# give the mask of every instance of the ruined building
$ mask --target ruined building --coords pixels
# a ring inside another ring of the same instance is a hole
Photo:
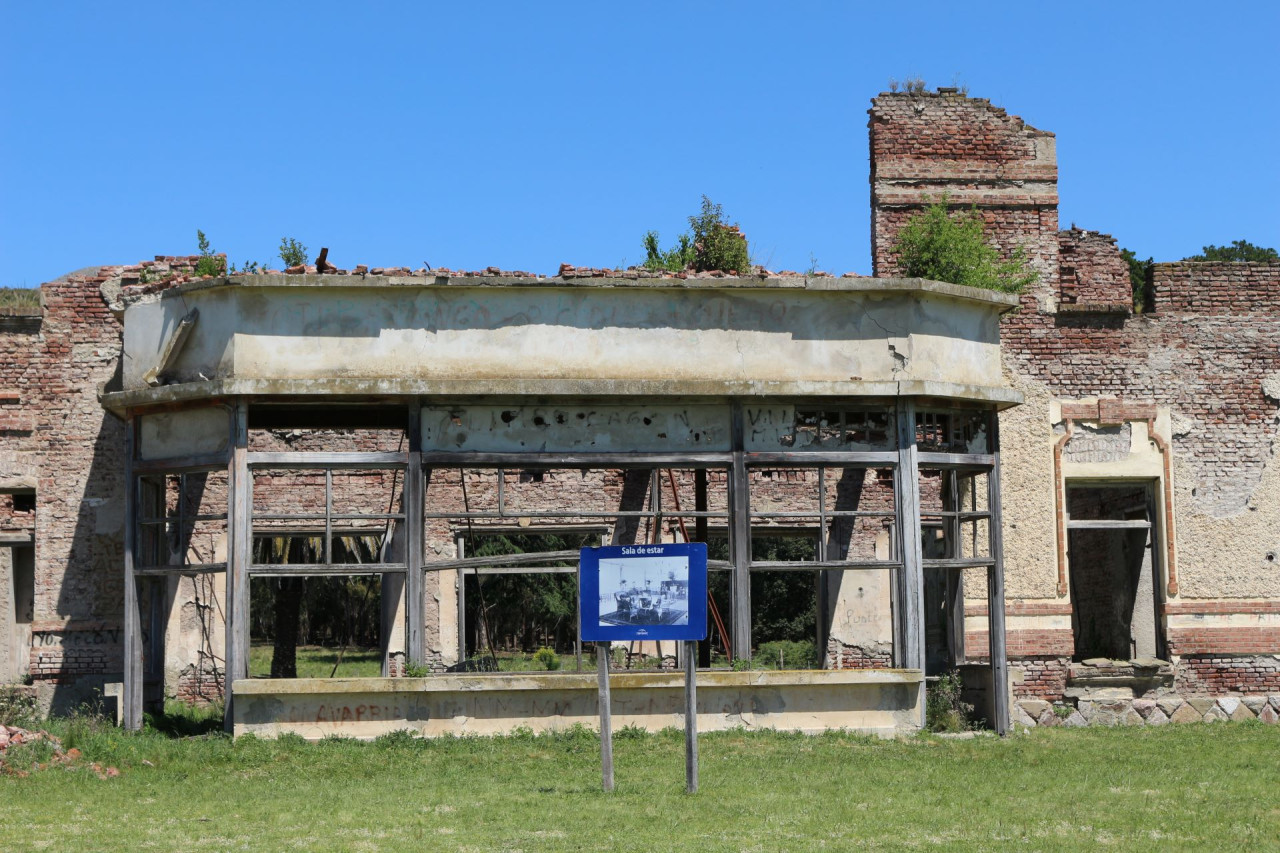
[[[0,317],[0,680],[30,677],[45,702],[66,706],[97,692],[118,698],[127,723],[162,694],[200,701],[223,696],[230,674],[236,730],[339,731],[355,707],[364,725],[462,732],[502,728],[453,677],[478,647],[464,600],[481,572],[564,571],[565,553],[489,559],[470,555],[488,537],[512,533],[578,543],[707,540],[727,593],[719,639],[740,659],[752,655],[755,575],[802,572],[816,582],[814,632],[831,694],[787,674],[706,673],[720,723],[900,730],[919,726],[924,678],[955,667],[995,726],[1278,717],[1280,702],[1280,478],[1273,458],[1280,424],[1280,264],[1170,263],[1153,266],[1145,310],[1135,314],[1127,266],[1110,236],[1059,226],[1055,139],[982,100],[946,91],[879,95],[870,112],[873,277],[683,275],[562,268],[558,275],[363,268],[196,279],[193,257],[83,270],[43,285],[40,317]],[[385,681],[349,687],[248,678],[249,590],[265,578],[376,572]],[[1040,278],[1020,297],[893,277],[895,234],[916,210],[945,194],[953,205],[977,208],[1001,250],[1023,249]],[[566,674],[530,700],[503,686],[509,719],[589,719],[590,677]],[[441,674],[409,690],[400,677],[419,668]]]

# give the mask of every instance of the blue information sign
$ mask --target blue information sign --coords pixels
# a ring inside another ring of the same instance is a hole
[[[707,638],[707,576],[705,543],[612,546],[580,549],[580,597],[582,641],[605,642],[615,640],[701,640]]]

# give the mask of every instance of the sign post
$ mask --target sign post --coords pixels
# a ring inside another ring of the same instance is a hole
[[[611,792],[614,788],[609,671],[610,643],[597,643],[597,654],[598,681],[602,769],[602,787],[605,792]]]
[[[692,640],[684,642],[686,683],[685,697],[686,761],[686,789],[688,793],[696,793],[698,786],[697,705],[696,698],[696,672],[697,640]]]
[[[705,542],[584,548],[580,551],[579,600],[582,640],[597,642],[603,790],[614,790],[608,665],[610,644],[614,641],[683,641],[685,665],[686,771],[687,791],[697,791],[696,661],[697,641],[707,638],[707,578]]]

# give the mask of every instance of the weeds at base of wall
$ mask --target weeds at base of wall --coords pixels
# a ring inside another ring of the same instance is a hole
[[[42,720],[37,707],[35,696],[28,691],[6,686],[0,686],[0,725],[12,726],[22,728],[32,728]]]
[[[405,677],[414,678],[424,678],[429,676],[433,673],[431,669],[428,665],[409,662],[406,661],[403,665],[403,673]]]
[[[926,688],[926,729],[931,732],[946,733],[967,731],[973,727],[972,714],[974,706],[961,700],[963,681],[957,670],[942,674]]]

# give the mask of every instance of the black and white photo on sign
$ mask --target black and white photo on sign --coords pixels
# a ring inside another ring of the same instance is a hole
[[[599,564],[599,624],[603,626],[614,625],[687,625],[689,621],[689,562],[687,556],[666,556],[616,560],[602,559]]]

